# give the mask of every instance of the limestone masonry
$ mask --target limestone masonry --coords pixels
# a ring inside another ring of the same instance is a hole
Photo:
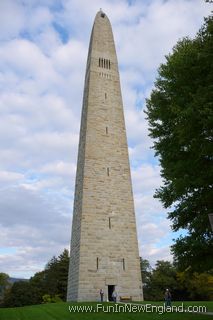
[[[119,296],[131,296],[133,300],[143,300],[140,266],[133,199],[127,143],[119,76],[117,59],[112,31],[109,18],[100,10],[95,18],[90,41],[86,71],[82,114],[76,179],[71,242],[71,253],[69,271],[67,301],[96,301],[100,299],[99,294],[101,287],[104,291],[104,300],[111,300],[114,288]]]

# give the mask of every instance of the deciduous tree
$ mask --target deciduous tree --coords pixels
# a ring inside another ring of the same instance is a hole
[[[166,62],[160,66],[155,86],[147,103],[147,115],[149,123],[150,135],[154,140],[154,147],[156,155],[159,159],[162,168],[161,173],[163,180],[163,184],[156,192],[155,196],[161,200],[165,208],[169,208],[168,217],[172,222],[172,227],[174,231],[185,229],[185,233],[177,239],[172,248],[175,261],[180,269],[184,271],[189,265],[195,271],[205,271],[211,269],[213,265],[212,252],[213,238],[208,216],[212,211],[213,187],[212,183],[213,179],[213,100],[213,20],[210,16],[205,21],[204,25],[194,39],[185,38],[177,43],[172,53],[166,56]]]

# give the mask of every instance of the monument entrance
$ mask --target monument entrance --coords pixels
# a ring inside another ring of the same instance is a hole
[[[112,294],[115,288],[115,285],[108,285],[108,299],[109,301],[113,301],[113,299]]]

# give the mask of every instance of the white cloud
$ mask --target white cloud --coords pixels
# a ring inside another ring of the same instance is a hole
[[[6,183],[10,183],[10,184],[18,181],[23,179],[24,177],[24,175],[16,172],[2,171],[0,171],[0,183],[1,183],[5,186]]]
[[[132,169],[132,177],[134,188],[134,192],[137,194],[143,194],[144,196],[148,194],[152,194],[155,189],[160,187],[160,185],[162,181],[160,175],[160,167],[157,165],[151,165],[146,163],[134,169]]]
[[[47,261],[53,254],[60,254],[64,247],[68,246],[67,241],[70,237],[71,210],[72,206],[72,197],[65,197],[63,191],[60,193],[52,191],[41,194],[37,189],[31,190],[20,186],[4,188],[0,190],[0,219],[1,247],[15,248],[15,253],[12,251],[1,255],[0,269],[13,275],[20,276],[28,276],[42,269]]]
[[[22,39],[15,39],[3,45],[2,45],[0,53],[1,63],[3,69],[4,65],[6,69],[9,65],[15,72],[20,73],[25,76],[29,76],[33,77],[39,74],[44,74],[48,72],[51,67],[49,65],[48,60],[34,43],[28,40]],[[14,54],[15,51],[15,56]]]
[[[74,175],[76,171],[76,165],[75,165],[72,163],[67,163],[60,161],[55,163],[50,163],[46,165],[41,168],[40,172],[48,173],[52,174],[56,174],[64,176],[69,176],[70,179],[70,175]]]
[[[142,6],[140,1],[136,1],[135,5],[138,9],[138,13],[133,23],[124,25],[122,24],[116,29],[117,33],[120,63],[126,65],[134,66],[142,72],[143,76],[146,76],[146,79],[150,79],[149,72],[152,77],[156,70],[156,69],[164,59],[164,55],[169,53],[179,38],[185,36],[194,36],[198,30],[195,26],[199,26],[203,20],[203,16],[210,13],[210,7],[203,2],[202,4],[199,0],[193,1],[186,1],[182,0],[176,1],[169,1],[157,0],[155,1],[151,1],[146,7]],[[123,41],[124,38],[131,39],[131,46],[128,41]]]
[[[38,33],[43,30],[44,30],[49,27],[49,26],[54,20],[53,14],[51,13],[49,8],[45,6],[41,6],[37,7],[34,7],[33,11],[33,15],[32,15],[29,17],[28,18],[27,25],[28,23],[28,32],[31,33],[31,32],[33,33],[37,32]]]
[[[74,72],[81,72],[85,68],[85,64],[87,49],[84,43],[79,41],[74,40],[70,40],[67,44],[61,46],[54,52],[53,57],[54,63],[57,70],[64,75],[69,75]]]
[[[157,260],[161,260],[172,261],[170,250],[170,247],[166,246],[159,248],[157,248],[153,245],[147,245],[141,247],[143,248],[142,255],[144,259],[148,259],[148,260],[153,268]]]
[[[8,0],[1,0],[0,3],[0,19],[1,23],[0,34],[0,39],[5,40],[7,40],[18,35],[20,31],[24,28],[26,16],[26,12],[25,12],[24,8],[19,5],[18,1]]]

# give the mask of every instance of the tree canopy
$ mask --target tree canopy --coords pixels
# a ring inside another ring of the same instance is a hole
[[[162,170],[163,185],[156,191],[155,196],[160,199],[165,208],[169,208],[168,217],[172,222],[172,227],[174,231],[185,229],[186,233],[178,238],[172,248],[175,261],[182,270],[190,266],[194,271],[209,270],[213,267],[212,251],[213,239],[208,214],[212,212],[213,150],[212,145],[213,135],[213,20],[211,17],[205,19],[204,24],[194,39],[185,38],[177,43],[172,53],[166,56],[166,62],[159,67],[157,79],[155,83],[155,87],[147,101],[147,108],[146,112],[149,123],[150,136],[154,139],[154,145],[155,153],[159,158]]]
[[[186,270],[182,271],[178,271],[176,266],[172,263],[168,261],[160,260],[157,261],[154,268],[150,268],[150,265],[148,261],[141,258],[141,265],[143,288],[144,295],[144,299],[149,301],[152,300],[157,301],[164,300],[164,295],[167,288],[171,290],[172,300],[212,300],[213,298],[212,286],[213,282],[213,276],[212,272],[204,272],[200,273],[191,271],[193,270],[189,266]]]
[[[28,305],[35,304],[39,304],[45,302],[49,302],[66,301],[67,283],[68,274],[69,258],[69,254],[67,249],[64,249],[63,253],[56,257],[54,256],[47,264],[44,270],[36,273],[33,277],[26,281],[19,281],[15,282],[5,295],[3,305],[11,307]]]

